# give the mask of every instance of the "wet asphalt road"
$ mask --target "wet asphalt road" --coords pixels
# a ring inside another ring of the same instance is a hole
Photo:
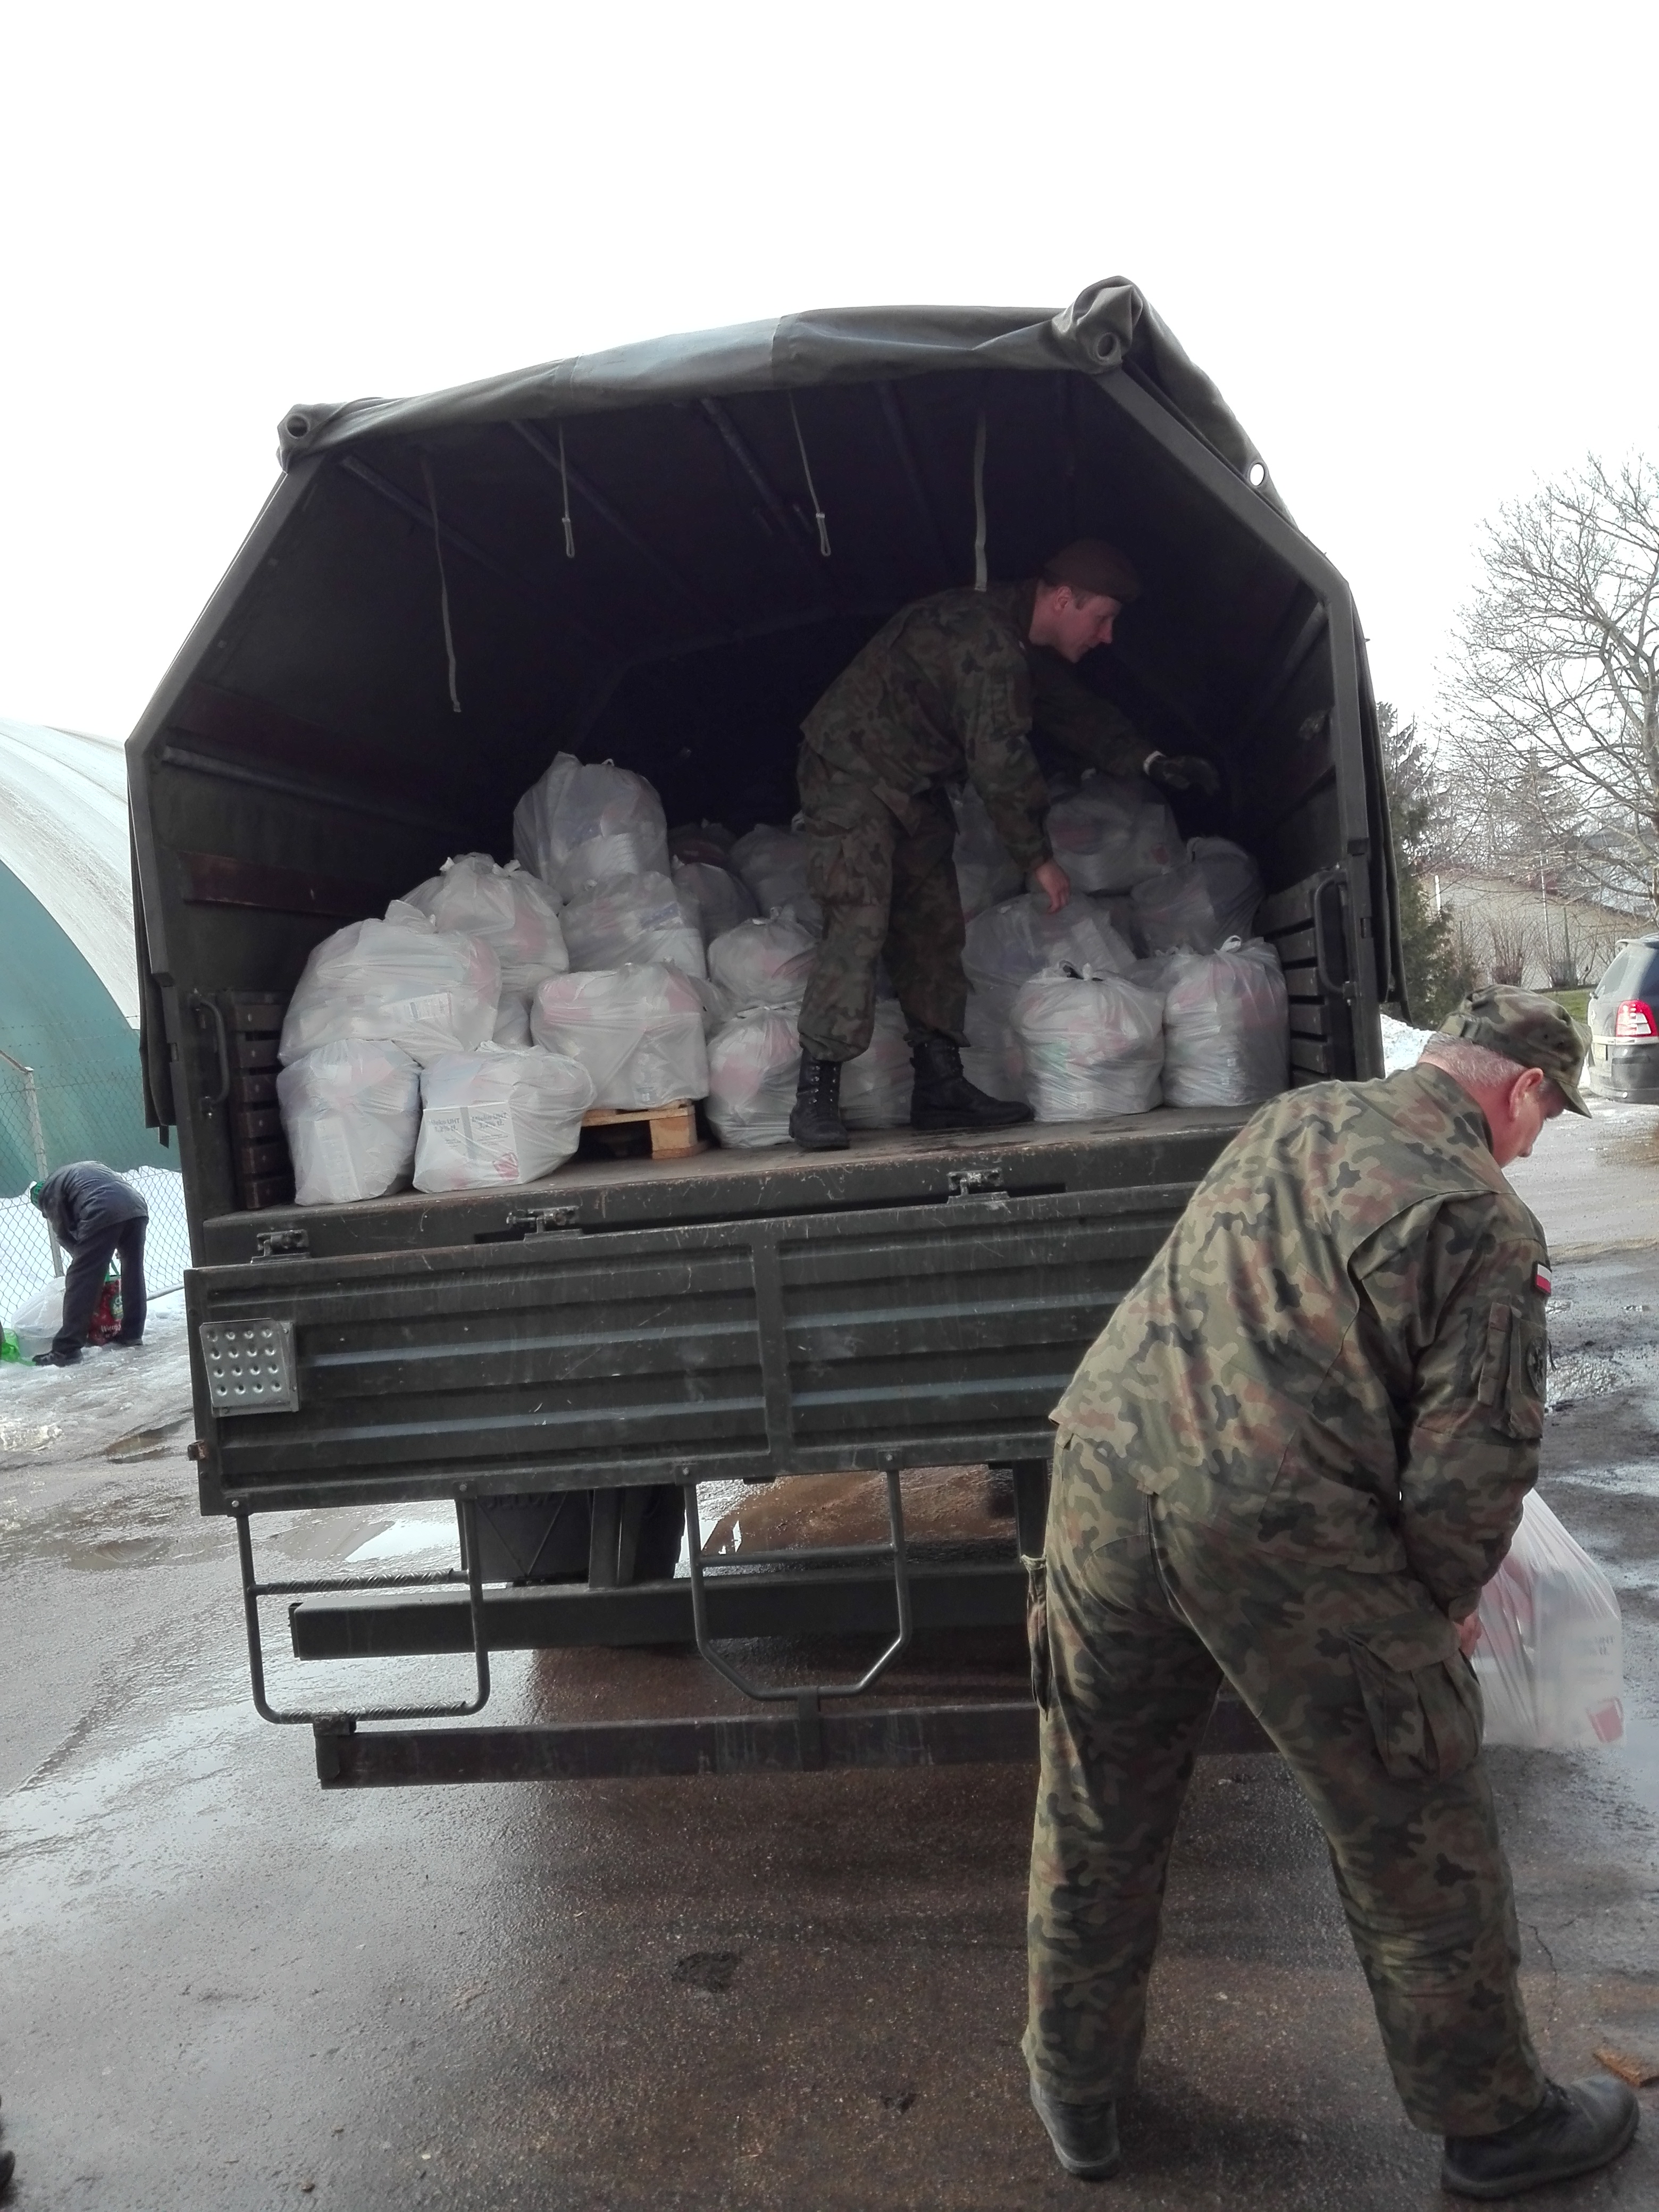
[[[270,1729],[250,1710],[228,1532],[198,1520],[179,1444],[189,1433],[180,1323],[165,1310],[137,1361],[101,1354],[73,1376],[0,1371],[0,2081],[19,2206],[60,2208],[494,2207],[1044,2207],[1364,2212],[1437,2204],[1436,2149],[1399,2115],[1315,1827],[1273,1759],[1205,1760],[1190,1797],[1170,1889],[1142,2086],[1125,2115],[1126,2174],[1097,2191],[1060,2175],[1024,2100],[1022,1899],[1032,1777],[1021,1769],[322,1795],[307,1731]],[[1626,1607],[1628,1745],[1616,1754],[1492,1754],[1525,1930],[1527,1991],[1547,2063],[1563,2075],[1588,2070],[1597,2042],[1659,2056],[1659,1255],[1654,1243],[1656,1115],[1551,1133],[1518,1180],[1567,1261],[1558,1270],[1546,1492],[1614,1576]],[[446,1533],[424,1508],[392,1528],[368,1514],[282,1517],[268,1531],[273,1571],[333,1567],[351,1553],[441,1565]],[[589,1712],[618,1695],[589,1658],[505,1660],[494,1717]],[[1659,2092],[1648,2093],[1650,2132],[1610,2174],[1531,2203],[1659,2208]],[[630,1661],[625,1695],[696,1711],[723,1704],[693,1657]],[[385,1688],[459,1684],[459,1662],[407,1662]],[[288,1668],[273,1692],[320,1697],[325,1670]]]

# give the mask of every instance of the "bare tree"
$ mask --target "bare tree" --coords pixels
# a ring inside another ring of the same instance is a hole
[[[1459,819],[1488,847],[1476,865],[1511,867],[1530,850],[1532,867],[1547,875],[1553,865],[1599,881],[1602,894],[1636,890],[1659,902],[1659,468],[1638,458],[1613,472],[1594,459],[1580,471],[1502,511],[1482,547],[1486,580],[1460,621],[1446,702],[1451,716],[1447,774],[1466,801]]]
[[[1534,950],[1534,934],[1531,920],[1512,908],[1494,908],[1486,918],[1490,951],[1486,963],[1493,983],[1520,986]]]

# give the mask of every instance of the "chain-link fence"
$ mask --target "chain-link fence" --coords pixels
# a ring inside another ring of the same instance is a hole
[[[136,1113],[142,1127],[138,1071],[103,1070],[70,1079],[44,1077],[0,1051],[0,1322],[10,1324],[27,1302],[64,1270],[64,1260],[47,1224],[29,1198],[29,1184],[72,1160],[99,1156],[98,1131],[131,1126]],[[143,1198],[150,1213],[145,1256],[145,1279],[151,1297],[178,1288],[191,1259],[181,1176],[173,1170],[149,1164],[130,1164],[131,1152],[106,1158]]]

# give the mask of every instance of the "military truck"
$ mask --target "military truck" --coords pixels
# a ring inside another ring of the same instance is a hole
[[[867,1693],[915,1632],[1018,1623],[1022,1552],[1041,1549],[1048,1409],[1244,1110],[1174,1110],[976,1136],[867,1133],[843,1154],[710,1150],[678,1162],[580,1158],[535,1186],[298,1208],[274,1099],[283,1005],[313,945],[469,849],[507,853],[513,804],[560,749],[648,775],[674,821],[787,819],[800,719],[860,644],[902,604],[945,587],[1030,575],[1058,544],[1097,533],[1131,550],[1146,592],[1084,672],[1160,747],[1208,754],[1224,779],[1219,799],[1182,802],[1182,833],[1224,832],[1257,856],[1268,892],[1260,918],[1289,979],[1291,1081],[1380,1074],[1379,1006],[1403,1003],[1378,736],[1361,630],[1343,577],[1296,527],[1241,425],[1133,285],[1111,279],[1058,313],[922,307],[834,310],[631,345],[416,398],[295,408],[281,424],[279,480],[129,744],[149,1118],[178,1135],[196,1261],[185,1281],[201,1510],[234,1521],[257,1705],[267,1719],[310,1723],[326,1785],[1030,1756],[1034,1711],[1023,1699],[870,1704]],[[520,1728],[452,1724],[484,1704],[493,1650],[690,1644],[757,1701],[737,1713]],[[463,1572],[307,1585],[258,1580],[254,1542],[262,1514],[454,1500]],[[886,1540],[713,1565],[683,1510],[700,1483],[773,1483],[833,1469],[885,1478]],[[276,1709],[265,1691],[260,1598],[287,1597],[292,1650],[303,1659],[470,1651],[477,1687],[456,1705],[351,1712]],[[904,1470],[975,1463],[1012,1471],[1006,1540],[933,1552],[905,1539]],[[881,1648],[856,1682],[763,1679],[749,1643],[874,1636]]]

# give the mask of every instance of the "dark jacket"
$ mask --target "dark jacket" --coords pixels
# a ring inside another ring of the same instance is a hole
[[[149,1220],[148,1207],[143,1198],[118,1175],[97,1162],[83,1161],[59,1168],[46,1182],[36,1202],[62,1243],[73,1249],[100,1232],[116,1230],[133,1220]]]

